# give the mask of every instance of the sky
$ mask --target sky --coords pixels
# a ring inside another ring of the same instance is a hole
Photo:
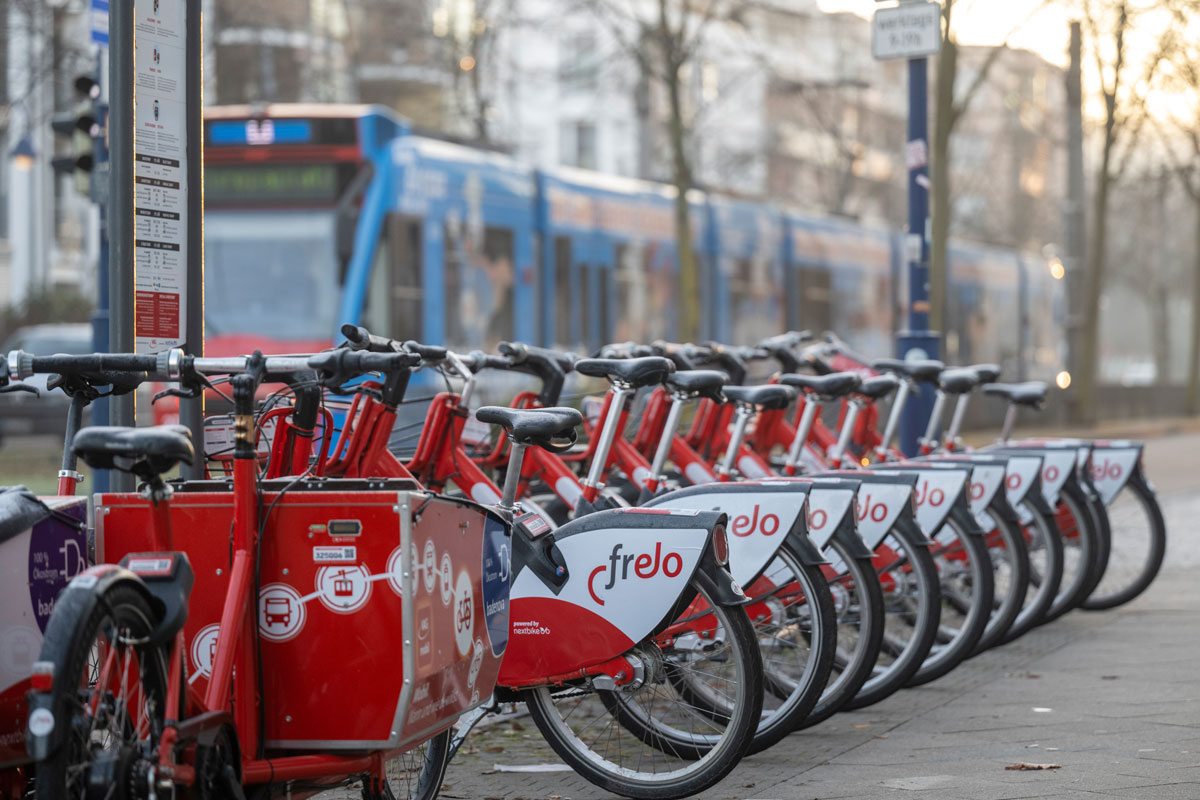
[[[1069,31],[1069,15],[1061,6],[1053,5],[1046,7],[1044,0],[956,0],[953,26],[961,44],[1000,45],[1008,36],[1010,46],[1032,50],[1050,62],[1065,65]],[[883,4],[874,0],[818,0],[819,7],[825,11],[850,11],[869,18]]]

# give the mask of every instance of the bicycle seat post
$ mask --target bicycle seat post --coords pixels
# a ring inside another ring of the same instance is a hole
[[[862,399],[852,396],[847,399],[847,408],[843,423],[839,433],[839,438],[828,454],[830,465],[833,469],[840,469],[842,459],[848,448],[857,418],[865,403]]]
[[[719,480],[726,481],[732,480],[733,469],[735,461],[745,435],[746,428],[749,422],[756,414],[756,409],[754,405],[747,403],[738,403],[735,414],[734,426],[730,436],[726,451],[723,456],[722,462],[716,469]]]
[[[792,442],[791,442],[784,469],[786,475],[793,476],[798,474],[803,448],[810,435],[816,419],[823,406],[823,400],[814,393],[806,393],[804,399],[805,404]]]
[[[527,445],[519,443],[510,436],[510,452],[502,492],[502,496],[499,503],[500,507],[508,511],[515,511],[516,503],[516,496],[520,482],[524,456]]]
[[[946,398],[945,392],[939,387],[935,393],[935,399],[924,436],[917,441],[922,454],[927,454],[933,451],[937,445],[937,436]]]
[[[1000,443],[1007,443],[1011,437],[1012,432],[1016,419],[1018,404],[1010,401],[1007,407],[1006,412],[999,439]]]
[[[665,481],[664,469],[682,412],[684,405],[689,398],[685,393],[675,391],[672,395],[672,401],[651,466],[650,479],[657,486]]]
[[[613,380],[608,409],[587,476],[583,482],[585,489],[594,492],[599,491],[613,442],[620,433],[619,429],[626,399],[633,390],[624,383]]]
[[[958,395],[950,423],[944,434],[943,446],[948,451],[957,449],[960,444],[958,435],[969,403],[970,393],[966,392]]]
[[[900,382],[894,398],[880,443],[876,448],[876,455],[881,460],[888,460],[890,448],[900,421],[903,410],[914,383],[913,379],[899,374]]]

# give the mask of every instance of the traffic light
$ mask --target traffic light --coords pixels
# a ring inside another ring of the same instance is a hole
[[[91,75],[79,75],[73,83],[78,98],[73,110],[54,113],[51,118],[51,127],[58,134],[70,139],[69,154],[52,158],[51,164],[54,170],[62,174],[73,174],[76,179],[76,188],[81,194],[90,195],[90,174],[96,165],[96,152],[102,132],[100,126],[99,83]]]

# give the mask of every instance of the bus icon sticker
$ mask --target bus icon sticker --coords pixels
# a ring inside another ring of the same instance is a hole
[[[276,642],[288,641],[298,635],[306,621],[306,610],[300,594],[292,587],[283,583],[272,583],[263,587],[259,595],[258,613],[260,634],[265,639]],[[193,650],[193,658],[199,666],[203,659]],[[215,630],[213,636],[215,641]]]

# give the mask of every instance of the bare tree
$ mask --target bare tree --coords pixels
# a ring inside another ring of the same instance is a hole
[[[1168,157],[1181,186],[1193,206],[1195,216],[1193,258],[1191,269],[1191,314],[1186,376],[1186,411],[1190,414],[1200,413],[1200,49],[1195,42],[1186,40],[1179,43],[1166,67],[1169,88],[1179,93],[1185,102],[1174,105],[1184,113],[1173,115],[1159,130]],[[1175,17],[1178,29],[1185,29],[1199,17],[1194,13],[1189,15],[1182,9],[1175,9]]]
[[[699,271],[693,244],[687,194],[694,184],[690,137],[694,115],[690,114],[686,97],[686,77],[704,46],[706,34],[714,23],[741,24],[741,17],[749,5],[748,0],[602,0],[589,5],[599,20],[608,26],[621,51],[634,60],[645,82],[664,91],[667,108],[667,141],[670,158],[671,183],[675,187],[674,216],[681,302],[680,337],[692,340],[699,336],[700,296]]]
[[[930,255],[930,329],[937,331],[944,330],[948,279],[947,258],[951,223],[951,146],[953,133],[986,82],[996,62],[1007,50],[1007,42],[990,50],[967,87],[961,93],[956,88],[959,63],[959,48],[953,27],[953,16],[956,0],[943,0],[942,13],[941,48],[937,57],[933,132],[930,149],[931,228]]]
[[[1166,55],[1172,51],[1176,42],[1175,30],[1169,25],[1159,33],[1152,53],[1139,68],[1130,63],[1129,38],[1140,18],[1159,4],[1146,0],[1082,0],[1081,9],[1084,27],[1093,58],[1104,114],[1099,162],[1096,171],[1087,257],[1089,266],[1083,308],[1083,323],[1077,379],[1080,421],[1089,424],[1096,420],[1096,392],[1098,371],[1100,304],[1107,259],[1107,225],[1112,187],[1126,171],[1136,148],[1147,119],[1146,95]]]

